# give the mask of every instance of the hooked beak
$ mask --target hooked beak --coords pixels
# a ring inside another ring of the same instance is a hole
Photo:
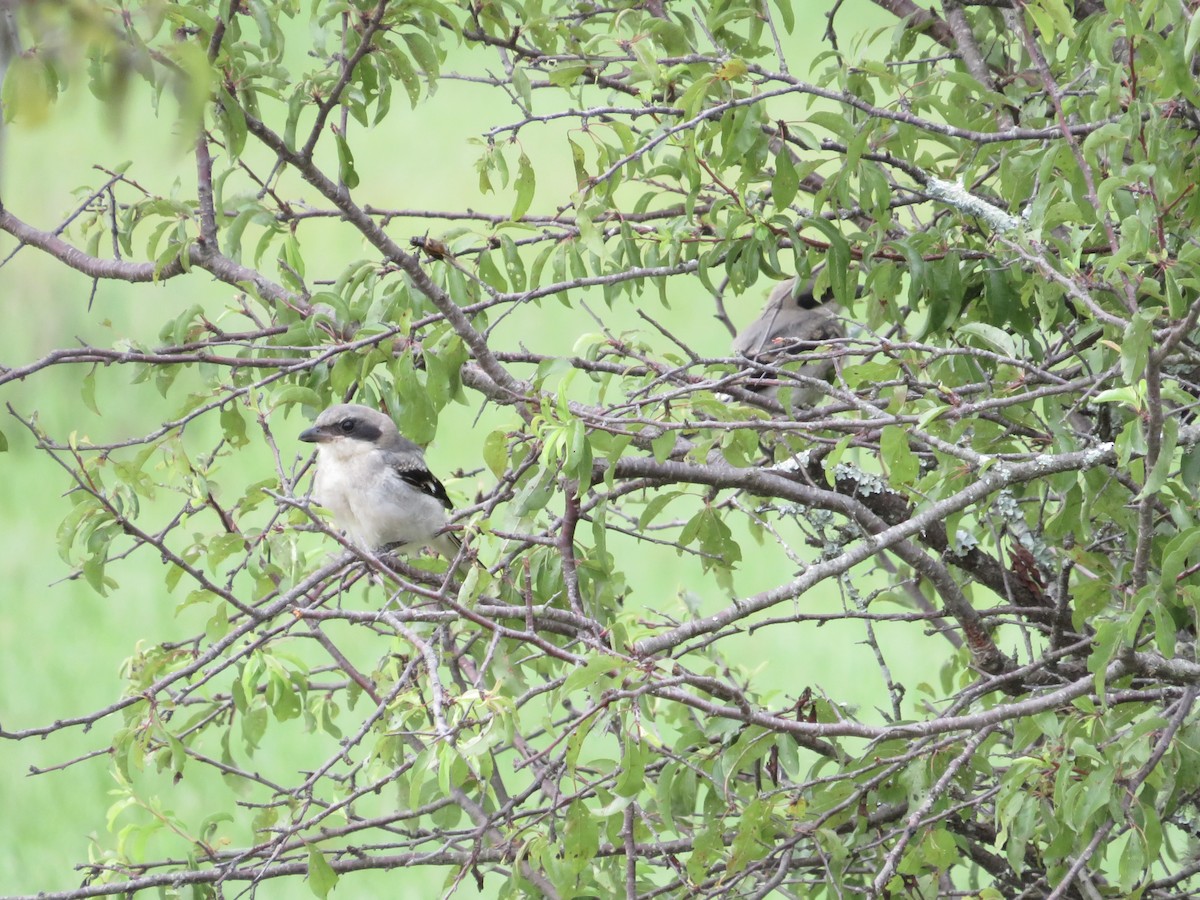
[[[312,427],[300,433],[299,440],[311,443],[321,443],[328,441],[328,435],[324,430],[316,427]]]

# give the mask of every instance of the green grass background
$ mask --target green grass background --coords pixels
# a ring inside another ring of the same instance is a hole
[[[0,519],[5,525],[0,550],[0,726],[14,732],[103,707],[121,696],[120,667],[138,644],[187,637],[203,625],[194,612],[176,613],[179,598],[165,592],[161,562],[146,552],[113,571],[121,588],[102,598],[80,580],[63,580],[69,570],[56,553],[56,528],[69,509],[68,479],[6,411],[0,421],[10,449],[0,456]],[[68,728],[44,740],[0,741],[0,894],[71,889],[81,880],[73,865],[87,859],[90,842],[113,846],[105,821],[112,784],[105,755],[35,778],[26,775],[30,767],[48,768],[106,746],[119,722],[105,719],[89,732]],[[2,184],[5,205],[34,225],[51,230],[75,207],[75,191],[102,179],[90,166],[136,160],[130,175],[156,192],[169,193],[176,178],[185,197],[194,185],[194,166],[167,113],[160,119],[134,101],[117,123],[90,98],[81,72],[44,123],[9,128]],[[126,334],[153,344],[161,324],[195,302],[217,310],[233,292],[200,273],[159,285],[100,284],[89,312],[90,281],[26,247],[0,273],[0,365],[22,366],[54,348],[86,343],[107,347]],[[509,209],[512,195],[478,196],[474,166],[479,150],[467,138],[514,118],[512,108],[482,88],[443,80],[435,97],[412,112],[398,106],[382,127],[354,144],[362,183],[357,199],[382,207]],[[858,625],[772,627],[725,643],[755,689],[774,691],[777,705],[810,686],[844,703],[869,706],[886,703],[878,667]],[[84,367],[59,367],[0,389],[0,401],[26,417],[35,412],[48,432],[62,438],[72,431],[108,441],[143,433],[173,413],[152,385],[129,386],[130,372],[114,367],[98,376],[100,417],[88,411],[80,396]],[[616,543],[633,591],[629,603],[678,613],[683,590],[698,597],[702,613],[713,612],[730,600],[686,557],[626,540]],[[729,341],[697,279],[689,287],[674,279],[668,309],[649,291],[646,308],[703,354],[722,355]],[[511,316],[501,338],[540,350],[569,351],[581,332],[597,330],[580,310],[549,301]],[[570,160],[562,129],[533,125],[521,133],[522,146],[535,160],[540,181],[533,211],[555,207],[570,193]],[[480,427],[475,406],[447,409],[434,448],[440,471],[477,467],[480,441],[491,423],[505,422],[506,412],[487,411]],[[330,274],[371,251],[345,229],[329,224],[302,230],[309,275]],[[736,583],[740,596],[774,585],[794,574],[778,547],[745,541]],[[198,813],[233,796],[220,782],[195,776],[147,783],[166,806]],[[878,629],[895,679],[908,685],[935,678],[942,658],[905,649],[913,630]],[[351,878],[338,893],[363,897],[371,887],[408,885],[423,896],[441,881],[435,873],[403,872]],[[815,3],[791,48],[792,69],[802,76],[826,21]],[[248,482],[271,475],[264,452],[249,448],[224,464]],[[307,764],[302,744],[271,744],[271,766],[293,773]],[[307,451],[293,437],[305,424],[296,413],[271,422],[286,454]],[[618,330],[647,328],[627,303],[608,313],[598,295],[589,302]],[[767,287],[732,302],[730,313],[741,324],[755,316]],[[838,609],[842,603],[831,586],[797,601],[805,608]],[[845,36],[873,7],[864,1],[846,4],[839,17]],[[264,888],[258,896],[303,896],[295,883]],[[316,197],[292,181],[290,196]],[[410,235],[397,225],[392,234],[403,241]],[[0,255],[14,247],[5,237]],[[799,100],[793,116],[805,115]]]

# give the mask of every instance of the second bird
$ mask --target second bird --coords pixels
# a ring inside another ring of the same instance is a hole
[[[734,353],[749,357],[764,366],[780,366],[784,363],[804,359],[806,354],[813,354],[821,343],[846,336],[842,308],[834,302],[828,289],[820,298],[814,294],[815,277],[803,283],[794,278],[780,283],[771,293],[760,315],[733,340]],[[776,395],[779,387],[790,387],[790,406],[815,406],[825,395],[819,387],[789,381],[783,373],[769,381],[766,373],[759,373],[746,387]],[[799,375],[829,381],[834,371],[834,360],[827,355],[822,358],[812,359],[792,371]]]

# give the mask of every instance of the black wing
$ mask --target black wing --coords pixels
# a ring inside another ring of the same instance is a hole
[[[435,498],[448,510],[454,508],[444,486],[431,472],[424,468],[403,467],[394,465],[392,468],[403,481],[424,493]]]

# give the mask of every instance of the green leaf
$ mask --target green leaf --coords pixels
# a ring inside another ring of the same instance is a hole
[[[1120,891],[1122,896],[1131,896],[1135,885],[1143,878],[1146,865],[1145,848],[1143,840],[1137,829],[1131,829],[1123,851],[1120,858],[1118,867]]]
[[[216,22],[214,18],[201,10],[189,7],[183,4],[171,4],[170,9],[171,17],[178,17],[194,25],[203,32],[203,36],[207,37],[212,34],[216,27]]]
[[[487,284],[498,291],[508,291],[508,286],[503,274],[497,266],[491,253],[481,253],[478,259],[478,275]]]
[[[779,12],[784,25],[785,31],[789,34],[793,33],[795,26],[795,13],[793,7],[793,0],[775,0],[775,5]]]
[[[1159,652],[1165,657],[1170,658],[1174,653],[1177,637],[1178,627],[1170,611],[1163,602],[1151,603],[1150,611],[1155,625],[1155,639]]]
[[[681,495],[679,491],[658,491],[651,497],[638,521],[639,530],[645,530],[672,500]]]
[[[548,73],[548,79],[551,84],[560,87],[567,87],[573,85],[586,70],[587,66],[583,64],[571,65],[559,66]]]
[[[5,115],[4,120],[8,122],[19,121],[29,124],[38,124],[48,117],[51,105],[57,98],[57,86],[45,60],[40,54],[31,52],[14,56],[2,81],[2,96]]]
[[[312,844],[308,844],[308,880],[309,888],[316,897],[325,899],[338,882],[338,874],[334,871],[318,848]]]
[[[1087,659],[1088,670],[1093,674],[1096,693],[1104,698],[1108,664],[1115,656],[1122,639],[1123,623],[1119,621],[1106,620],[1099,623],[1096,628],[1096,637],[1092,652]]]
[[[887,472],[889,481],[896,486],[910,484],[915,481],[920,471],[919,460],[910,448],[906,432],[901,426],[889,425],[882,429],[880,440],[881,458]]]
[[[9,448],[9,444],[6,436],[3,431],[0,431],[0,452],[7,452]]]
[[[325,404],[319,394],[311,388],[294,385],[285,388],[274,395],[273,400],[275,409],[289,405],[300,404],[318,409],[322,408]]]
[[[686,866],[688,874],[694,882],[699,883],[710,875],[712,863],[724,852],[724,829],[719,821],[710,821],[693,840],[692,851],[687,859]]]
[[[494,430],[488,434],[484,441],[482,451],[484,462],[492,473],[498,478],[502,477],[508,466],[509,457],[507,435],[503,430]]]
[[[420,80],[416,70],[407,56],[402,53],[394,53],[388,57],[395,71],[396,76],[404,87],[410,101],[410,106],[415,109],[420,99]]]
[[[1198,42],[1200,42],[1200,17],[1193,15],[1189,21],[1186,36],[1183,55],[1185,59],[1191,59],[1195,51]]]
[[[587,436],[586,424],[581,419],[573,419],[568,427],[566,456],[563,467],[565,474],[578,480],[580,493],[586,491],[591,482],[593,456]]]
[[[355,189],[360,183],[359,177],[355,169],[353,155],[348,143],[342,134],[335,132],[335,139],[339,163],[339,180],[349,189]]]
[[[1150,348],[1153,341],[1153,313],[1147,310],[1142,310],[1134,317],[1127,328],[1121,346],[1121,366],[1123,379],[1126,384],[1132,384],[1142,377],[1147,364]]]
[[[574,141],[568,138],[568,143],[570,148],[576,179],[576,185],[579,189],[585,187],[590,181],[590,177],[586,169],[584,151],[582,147]]]
[[[411,354],[406,354],[397,359],[391,368],[395,382],[395,387],[401,401],[393,410],[398,424],[403,434],[420,444],[430,443],[435,437],[438,414],[431,401],[428,393],[423,387]]]
[[[302,710],[301,700],[290,680],[284,673],[273,671],[267,683],[265,696],[271,711],[279,722],[286,721],[298,717]]]
[[[505,267],[509,284],[512,291],[522,291],[526,289],[527,279],[524,263],[521,258],[519,249],[515,241],[508,234],[502,234],[500,238],[502,255],[505,261]]]
[[[527,516],[543,508],[553,495],[553,482],[557,471],[553,467],[549,467],[542,471],[538,478],[530,480],[521,490],[514,499],[513,506],[519,516]]]
[[[827,255],[830,286],[836,299],[844,306],[849,307],[853,298],[854,290],[850,282],[854,276],[851,264],[851,251],[849,243],[835,225],[819,217],[807,219],[805,224],[813,227],[822,232],[830,240]]]
[[[403,37],[413,57],[421,68],[431,79],[437,77],[439,73],[439,62],[433,47],[425,37],[415,33],[405,33]]]
[[[567,812],[564,830],[562,848],[563,859],[576,874],[583,872],[595,857],[599,847],[600,830],[597,816],[581,800],[575,800],[570,805]]]
[[[228,606],[221,604],[207,622],[205,626],[205,635],[208,640],[213,643],[217,642],[228,633],[230,625],[228,614]]]
[[[244,112],[240,104],[223,88],[219,88],[220,101],[213,106],[226,141],[226,148],[233,158],[239,157],[243,151],[247,135],[247,126]]]
[[[1015,344],[1010,334],[999,328],[992,325],[980,322],[969,322],[957,327],[956,332],[959,336],[969,336],[977,338],[976,343],[982,344],[1000,355],[1011,358],[1017,356]]]
[[[87,408],[97,415],[101,415],[96,403],[96,394],[95,373],[93,369],[84,377],[81,387],[81,398]]]
[[[1200,525],[1187,530],[1173,537],[1167,544],[1163,553],[1163,561],[1161,571],[1161,583],[1164,600],[1171,600],[1176,592],[1178,579],[1186,565],[1189,557],[1200,541]]]
[[[1034,0],[1026,4],[1026,8],[1034,19],[1045,40],[1056,39],[1060,37],[1073,38],[1075,33],[1073,16],[1063,0]]]
[[[626,737],[620,771],[613,788],[615,794],[624,797],[635,797],[642,789],[645,782],[645,766],[648,750],[644,741],[638,740],[633,737]]]
[[[1103,765],[1090,773],[1080,785],[1079,802],[1075,809],[1070,826],[1077,832],[1090,831],[1091,818],[1110,803],[1115,771],[1113,765]]]
[[[243,740],[247,754],[252,755],[259,745],[268,725],[268,712],[265,706],[257,703],[244,713],[240,720]]]
[[[515,185],[517,196],[512,213],[511,218],[516,220],[524,216],[531,204],[535,190],[535,174],[531,163],[526,154],[521,153],[518,162],[518,172]]]
[[[670,430],[666,430],[651,441],[651,447],[655,460],[660,463],[666,461],[677,444],[675,431]]]
[[[1152,496],[1160,491],[1166,482],[1174,464],[1174,453],[1177,441],[1178,431],[1178,420],[1170,417],[1164,424],[1160,449],[1152,469],[1147,478],[1142,490],[1134,500],[1140,500]]]
[[[1180,472],[1184,484],[1193,491],[1200,482],[1200,446],[1194,445],[1183,453],[1181,461]]]
[[[235,449],[246,445],[250,442],[246,435],[246,425],[236,402],[230,402],[220,411],[220,422],[226,439]]]
[[[82,574],[89,585],[102,596],[106,594],[104,571],[107,560],[103,552],[87,559],[82,565]]]
[[[772,180],[772,199],[777,209],[784,210],[790,205],[797,192],[799,184],[799,177],[792,160],[790,150],[785,146],[776,156],[775,176]]]
[[[512,84],[521,100],[525,110],[529,110],[532,105],[532,92],[530,83],[523,67],[518,65],[513,67],[512,72]]]
[[[586,688],[590,688],[598,682],[600,678],[604,677],[603,689],[607,689],[612,682],[614,672],[618,667],[614,660],[602,655],[597,655],[589,658],[587,662],[573,669],[564,681],[562,689],[563,696],[567,697],[576,692]],[[596,689],[591,692],[598,695],[601,689]]]
[[[695,80],[682,95],[677,102],[678,107],[689,117],[695,116],[702,107],[715,78],[712,74],[706,74]]]

